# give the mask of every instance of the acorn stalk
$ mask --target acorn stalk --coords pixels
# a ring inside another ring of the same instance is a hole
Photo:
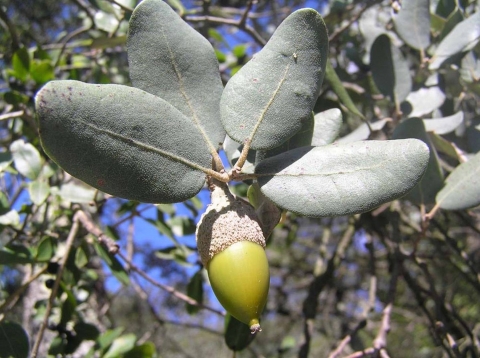
[[[226,184],[214,181],[211,186],[211,202],[199,223],[196,231],[197,245],[202,263],[207,270],[212,288],[218,300],[229,313],[240,321],[248,325],[252,333],[260,331],[259,319],[267,300],[269,285],[269,272],[268,263],[265,251],[265,239],[254,209],[250,204],[241,199],[235,197],[229,190]]]

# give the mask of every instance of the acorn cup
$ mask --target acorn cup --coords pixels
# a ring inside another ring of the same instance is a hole
[[[269,269],[265,249],[265,239],[256,214],[254,208],[244,200],[236,198],[229,190],[227,184],[215,182],[212,186],[211,203],[201,218],[196,231],[197,245],[202,263],[206,267],[212,288],[217,298],[224,308],[233,316],[250,327],[251,334],[261,331],[259,319],[267,300],[269,285]]]

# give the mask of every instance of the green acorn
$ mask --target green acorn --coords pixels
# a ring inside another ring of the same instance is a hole
[[[242,199],[235,198],[224,183],[216,183],[213,187],[211,196],[212,202],[202,216],[196,231],[197,245],[201,259],[208,272],[210,283],[215,294],[222,306],[233,316],[250,327],[252,334],[261,331],[259,319],[267,300],[269,285],[269,268],[265,250],[265,239],[256,214],[253,207]]]

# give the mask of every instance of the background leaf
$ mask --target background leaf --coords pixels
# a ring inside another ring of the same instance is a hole
[[[193,275],[189,282],[187,286],[187,295],[194,299],[198,302],[203,303],[203,275],[202,273],[203,269],[200,269]],[[198,306],[194,306],[187,303],[187,311],[189,314],[193,314],[197,313],[200,308]]]
[[[446,179],[445,186],[438,194],[436,198],[437,205],[446,210],[460,210],[474,207],[480,204],[480,153],[478,153],[467,161],[458,166]]]
[[[210,43],[202,36],[181,19],[167,4],[159,0],[145,0],[138,5],[132,15],[127,41],[130,75],[134,86],[160,97],[170,103],[191,120],[203,135],[207,136],[215,148],[219,147],[226,135],[220,122],[219,103],[223,88],[215,53]]]
[[[283,21],[265,47],[258,53],[238,72],[228,82],[222,95],[220,106],[222,122],[229,136],[241,144],[247,139],[251,140],[251,149],[269,149],[279,146],[301,129],[302,123],[308,119],[318,96],[325,71],[328,47],[328,39],[325,25],[321,16],[313,9],[302,9],[293,13]]]
[[[256,168],[259,184],[263,193],[280,207],[305,216],[316,217],[343,215],[368,211],[384,203],[405,195],[420,179],[427,165],[429,157],[428,147],[421,141],[413,139],[392,141],[371,141],[342,144],[335,143],[331,145],[320,147],[305,147],[296,149],[262,161]]]
[[[26,177],[33,180],[37,178],[41,170],[41,160],[40,155],[36,148],[32,144],[28,143],[21,139],[18,139],[11,144],[10,149],[15,167],[18,171],[20,173]]]
[[[92,85],[74,81],[51,81],[36,95],[36,105],[39,119],[42,144],[47,154],[58,164],[69,173],[98,189],[119,197],[146,202],[179,202],[194,196],[204,186],[205,174],[198,169],[211,167],[210,155],[199,133],[192,127],[187,118],[170,105],[161,99],[138,89],[119,85]]]
[[[225,342],[228,347],[233,351],[240,351],[246,348],[254,339],[257,336],[253,334],[252,335],[249,327],[245,324],[239,321],[235,318],[229,314],[225,317]]]
[[[311,146],[320,146],[328,144],[333,143],[337,138],[339,134],[343,123],[341,110],[334,108],[315,114],[314,119],[314,125],[313,136],[311,142]]]
[[[430,0],[402,0],[400,10],[393,18],[396,30],[400,36],[409,46],[418,50],[424,50],[430,45]]]
[[[29,183],[28,190],[29,190],[30,198],[35,205],[41,205],[47,198],[50,192],[50,188],[48,184],[42,181],[36,181]]]
[[[388,96],[398,104],[404,100],[411,91],[412,82],[409,70],[408,63],[403,56],[399,49],[393,45],[388,35],[383,34],[377,37],[372,46],[370,54],[370,65],[374,81],[380,91],[386,96]]]
[[[442,187],[444,181],[443,174],[436,151],[430,141],[425,128],[424,121],[418,118],[410,118],[399,123],[396,127],[392,135],[392,139],[416,138],[424,142],[429,148],[430,152],[430,156],[427,168],[419,183],[406,195],[406,198],[416,204],[430,204],[435,203],[435,196]]]
[[[450,116],[440,118],[424,119],[423,122],[425,126],[425,130],[429,132],[434,132],[440,135],[449,133],[453,131],[457,128],[462,124],[464,119],[464,115],[462,111],[460,111]]]
[[[444,102],[446,98],[445,94],[437,85],[432,87],[424,88],[420,88],[419,90],[409,93],[405,100],[407,101],[402,104],[402,111],[410,117],[419,117],[432,112],[440,107]],[[408,107],[406,102],[408,102]]]
[[[476,12],[467,19],[458,24],[442,41],[438,46],[435,51],[430,62],[429,67],[430,70],[435,70],[439,68],[445,60],[458,53],[473,48],[480,39],[480,12]]]
[[[27,358],[29,354],[29,339],[24,329],[19,324],[12,322],[6,321],[2,321],[0,324],[0,358]]]

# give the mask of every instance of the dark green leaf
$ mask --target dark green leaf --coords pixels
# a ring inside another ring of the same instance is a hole
[[[2,321],[0,324],[0,358],[27,358],[29,355],[29,339],[25,331],[22,326],[16,323],[7,321]]]
[[[80,340],[96,340],[101,332],[98,329],[95,325],[82,322],[80,322],[75,324],[74,329],[75,333],[82,339]]]
[[[279,146],[301,129],[302,123],[308,120],[318,96],[325,71],[328,48],[328,35],[322,18],[314,9],[302,9],[293,13],[280,25],[264,48],[258,53],[230,79],[226,86],[220,103],[222,122],[229,136],[240,144],[251,139],[251,149],[270,149]]]
[[[146,202],[180,202],[193,196],[203,187],[205,176],[202,169],[211,167],[210,155],[200,135],[191,125],[189,120],[173,107],[161,99],[139,89],[117,85],[95,85],[74,81],[53,81],[46,85],[36,96],[36,107],[39,118],[41,140],[46,153],[68,172],[96,188],[119,197]]]
[[[115,339],[110,347],[103,357],[104,358],[118,358],[123,354],[129,351],[135,346],[136,338],[135,334],[131,333],[130,334],[126,334]]]
[[[78,268],[82,268],[83,267],[87,264],[89,260],[89,256],[85,250],[82,246],[80,246],[76,249],[75,256],[75,264]]]
[[[424,142],[429,148],[430,152],[430,156],[427,168],[420,182],[407,194],[406,198],[411,201],[417,204],[430,204],[435,203],[435,196],[442,187],[444,182],[443,173],[439,163],[438,156],[435,149],[432,145],[426,132],[424,121],[418,118],[410,118],[399,123],[393,132],[392,139],[416,138]]]
[[[280,207],[305,216],[318,217],[344,215],[368,211],[384,203],[403,196],[420,180],[429,160],[429,149],[423,142],[415,139],[357,142],[344,144],[338,143],[320,147],[305,147],[296,149],[262,161],[256,168],[259,184],[263,193]]]
[[[225,319],[225,341],[228,347],[233,351],[240,351],[246,348],[254,339],[256,335],[251,333],[249,326],[239,321],[228,313]]]
[[[10,245],[0,250],[0,263],[3,265],[26,264],[35,262],[31,255],[31,253],[26,247],[18,245]]]
[[[97,243],[94,244],[95,249],[98,254],[110,268],[113,274],[121,283],[125,285],[129,285],[130,281],[127,273],[121,264],[116,257],[112,254],[106,251],[104,247]]]
[[[195,300],[200,303],[203,303],[203,272],[202,274],[203,269],[200,269],[193,275],[189,282],[187,286],[187,295]],[[187,312],[190,314],[194,314],[198,312],[199,308],[198,306],[194,306],[187,303]]]
[[[10,152],[0,152],[0,172],[4,171],[12,162],[13,160],[12,156]]]
[[[131,17],[127,43],[130,73],[133,85],[157,96],[170,103],[191,120],[203,137],[213,145],[213,151],[224,141],[225,133],[220,122],[219,103],[223,88],[218,67],[218,62],[214,51],[210,43],[185,22],[165,3],[159,0],[144,0],[136,8]]]
[[[46,237],[38,244],[36,256],[36,261],[42,262],[46,262],[48,261],[53,257],[55,249],[55,243],[52,237]]]
[[[77,306],[77,303],[75,298],[72,292],[67,287],[62,281],[60,284],[63,292],[66,294],[65,300],[63,301],[61,309],[61,316],[60,323],[58,323],[62,326],[66,326],[67,323],[71,320]]]
[[[477,154],[468,160],[468,161],[461,164],[447,177],[445,186],[438,194],[436,198],[437,205],[446,210],[461,210],[474,207],[480,204],[480,153]]]
[[[374,42],[371,49],[370,58],[370,64],[373,77],[376,85],[381,92],[386,96],[388,96],[398,104],[404,100],[411,91],[412,82],[408,63],[405,59],[400,51],[391,41],[388,35],[380,35]]]
[[[396,30],[400,36],[409,46],[418,50],[424,50],[430,45],[430,0],[402,0],[401,5],[401,9],[393,18]]]

